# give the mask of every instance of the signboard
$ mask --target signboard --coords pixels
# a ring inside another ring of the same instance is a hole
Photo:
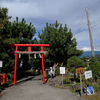
[[[65,67],[60,67],[60,74],[65,74]]]
[[[84,72],[84,67],[79,67],[77,68],[76,69],[76,73],[84,73],[85,71]]]
[[[1,60],[0,62],[0,66],[1,68],[3,64]]]
[[[92,71],[91,70],[89,71],[85,71],[85,79],[93,78],[92,77]]]

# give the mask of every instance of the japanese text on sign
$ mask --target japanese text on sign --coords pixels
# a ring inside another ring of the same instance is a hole
[[[85,71],[85,79],[92,78],[92,71],[91,70],[89,71]]]
[[[84,68],[82,67],[78,67],[80,68],[76,68],[76,73],[84,73]]]
[[[60,74],[65,74],[65,67],[60,67]]]

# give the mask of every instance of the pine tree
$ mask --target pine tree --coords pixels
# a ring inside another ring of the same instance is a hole
[[[15,51],[15,47],[9,47],[9,44],[31,44],[31,42],[35,41],[33,40],[32,39],[34,35],[35,35],[36,31],[35,27],[30,23],[31,24],[27,24],[24,18],[23,18],[21,22],[18,21],[18,17],[16,17],[16,20],[12,22],[8,21],[9,18],[7,14],[8,11],[7,8],[1,8],[0,10],[1,16],[4,16],[1,18],[1,22],[3,22],[3,29],[1,26],[0,31],[0,52],[1,50],[0,55],[0,60],[4,61],[3,62],[3,66],[2,71],[5,72],[9,72],[13,70],[14,66],[14,61],[15,59],[13,54],[10,54],[10,51]],[[26,67],[30,66],[28,62],[28,60],[29,60],[27,55],[23,55],[22,57],[24,58],[24,66]],[[21,51],[19,50],[24,51],[28,49],[28,48],[23,47],[19,47],[18,50]],[[20,62],[22,58],[20,59],[18,59],[18,68],[19,66]]]
[[[61,23],[60,25],[57,21],[56,19],[56,22],[53,24],[48,25],[48,23],[46,23],[46,28],[45,26],[43,31],[42,29],[42,34],[40,34],[38,35],[40,39],[39,42],[40,43],[46,44],[50,44],[50,47],[46,48],[43,49],[45,49],[49,52],[47,57],[47,54],[46,57],[46,63],[50,65],[48,66],[53,66],[54,64],[55,62],[55,64],[59,62],[62,63],[63,61],[66,65],[66,63],[69,57],[70,58],[72,56],[77,55],[77,56],[82,54],[83,52],[79,50],[77,50],[76,45],[77,47],[77,43],[75,38],[73,38],[73,35],[70,29],[69,31],[66,24],[65,25],[63,28]]]

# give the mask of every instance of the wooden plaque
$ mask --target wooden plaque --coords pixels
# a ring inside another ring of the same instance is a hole
[[[84,73],[85,71],[84,72],[84,67],[79,67],[77,68],[76,69],[76,73]]]

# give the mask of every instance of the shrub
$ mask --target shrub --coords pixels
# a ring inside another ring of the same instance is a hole
[[[67,82],[67,80],[65,79],[63,79],[63,84],[66,84]]]
[[[72,83],[68,86],[72,87],[74,85]]]
[[[60,70],[59,67],[56,67],[55,74],[56,76],[60,74]]]
[[[66,77],[66,79],[63,79],[63,83],[65,84],[69,84],[71,81],[69,77]]]
[[[73,67],[70,71],[71,73],[75,73],[75,67]]]
[[[100,85],[95,85],[93,86],[95,91],[96,92],[100,92]]]

